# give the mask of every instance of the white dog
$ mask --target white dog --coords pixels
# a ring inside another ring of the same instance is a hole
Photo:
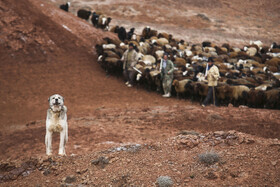
[[[68,140],[68,131],[67,116],[66,111],[67,113],[67,108],[64,104],[64,99],[61,95],[55,94],[48,99],[50,108],[47,110],[46,127],[46,134],[45,138],[46,152],[47,156],[52,154],[52,134],[56,132],[60,133],[59,155],[66,155],[65,150],[65,145]]]

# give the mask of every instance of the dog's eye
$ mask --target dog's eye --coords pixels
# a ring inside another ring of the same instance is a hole
[[[57,98],[60,99],[60,97]]]

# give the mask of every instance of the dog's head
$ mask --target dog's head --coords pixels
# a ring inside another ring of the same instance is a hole
[[[64,98],[60,95],[59,94],[55,94],[55,95],[50,96],[48,100],[49,101],[49,105],[53,112],[60,112],[62,110],[64,103]]]

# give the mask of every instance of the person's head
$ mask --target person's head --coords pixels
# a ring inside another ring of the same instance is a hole
[[[214,63],[214,59],[211,57],[209,57],[207,62],[208,62],[209,65],[213,65]]]
[[[133,50],[134,48],[134,47],[133,43],[130,43],[129,46],[129,50]]]
[[[168,58],[168,53],[164,53],[163,58],[165,60],[169,59]]]

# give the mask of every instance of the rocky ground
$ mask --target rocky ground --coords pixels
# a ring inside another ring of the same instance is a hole
[[[127,88],[119,78],[106,75],[96,62],[95,46],[104,36],[115,37],[112,33],[94,29],[90,24],[56,8],[61,1],[28,0],[24,1],[8,0],[0,0],[0,7],[0,128],[0,186],[80,186],[84,185],[95,186],[154,186],[158,176],[169,176],[175,186],[231,186],[235,185],[252,186],[278,186],[280,172],[279,111],[228,107],[215,108],[211,107],[202,108],[199,104],[174,98],[166,99],[155,93],[150,93],[139,87]],[[279,40],[279,35],[276,34],[279,23],[279,5],[272,1],[254,1],[233,1],[229,3],[225,1],[195,1],[163,1],[139,1],[135,3],[120,1],[112,1],[111,6],[107,1],[73,1],[75,10],[81,5],[95,7],[113,17],[113,24],[124,24],[130,27],[134,24],[140,29],[148,23],[158,29],[162,28],[192,42],[199,42],[207,38],[219,43],[225,41],[239,45],[251,39],[260,39],[267,43]],[[44,143],[46,111],[48,107],[47,98],[54,93],[59,93],[65,97],[65,103],[68,107],[69,141],[66,148],[67,157],[55,156],[58,149],[58,134],[54,138],[54,157],[46,157]],[[176,16],[167,15],[159,20],[155,19],[164,8],[171,3]],[[217,34],[218,29],[213,26],[213,19],[222,19],[221,15],[225,15],[223,27],[228,29]],[[175,23],[177,13],[186,16],[191,24],[184,24],[184,18]],[[203,163],[204,153],[211,153],[216,159]],[[247,31],[237,30],[227,31],[247,25]],[[125,17],[123,12],[134,14],[140,11],[139,15]],[[211,21],[203,20],[197,13],[206,15]],[[156,12],[151,18],[144,11]],[[246,5],[252,5],[253,9],[247,9]],[[185,9],[187,14],[181,14]],[[190,35],[185,35],[182,30]]]

